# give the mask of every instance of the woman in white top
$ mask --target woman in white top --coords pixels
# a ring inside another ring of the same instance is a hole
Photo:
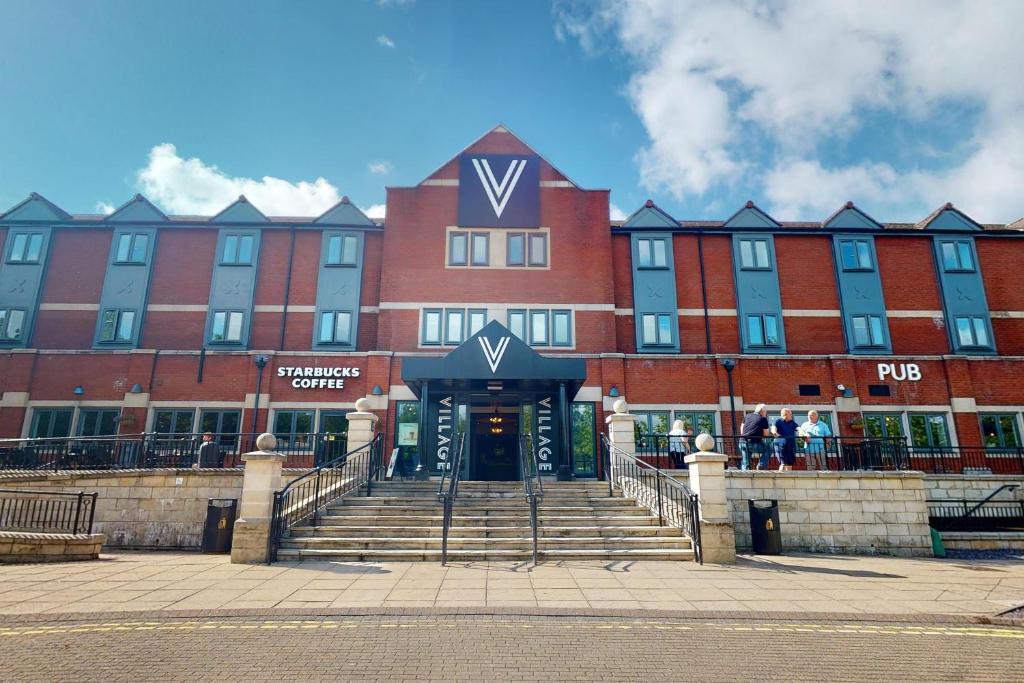
[[[686,429],[683,420],[675,420],[669,433],[669,450],[674,464],[677,469],[682,469],[686,468],[684,460],[686,453],[689,433]]]

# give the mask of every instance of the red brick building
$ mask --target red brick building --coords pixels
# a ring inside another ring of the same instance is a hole
[[[666,432],[672,420],[683,419],[691,430],[732,434],[733,420],[758,402],[803,413],[816,408],[839,436],[905,436],[914,447],[1019,448],[1024,397],[1024,276],[1016,261],[1024,255],[1024,224],[981,225],[948,204],[916,224],[880,223],[850,203],[820,222],[777,222],[751,202],[724,221],[679,221],[648,202],[623,223],[609,221],[609,191],[583,189],[500,125],[413,187],[388,188],[386,221],[372,221],[346,200],[319,217],[267,217],[242,197],[215,217],[167,216],[139,195],[109,216],[71,215],[35,194],[0,217],[0,437],[38,437],[150,432],[178,433],[274,431],[299,449],[310,432],[344,432],[344,415],[364,396],[379,415],[388,442],[432,470],[440,466],[444,420],[471,433],[469,476],[508,478],[507,436],[526,429],[552,443],[550,466],[586,476],[595,474],[594,436],[617,396],[627,399],[642,431]]]

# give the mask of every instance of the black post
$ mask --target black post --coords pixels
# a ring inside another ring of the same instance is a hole
[[[429,479],[429,472],[424,463],[424,458],[427,440],[426,429],[428,414],[428,403],[429,385],[425,381],[421,386],[421,391],[419,417],[419,425],[416,458],[416,466],[414,472],[414,480],[419,481],[425,481]]]
[[[565,381],[559,383],[560,439],[560,452],[559,465],[556,477],[557,481],[571,481],[573,477],[570,461],[571,456],[570,449],[570,417]]]
[[[738,436],[737,432],[735,402],[733,379],[732,373],[736,365],[736,360],[732,359],[723,359],[720,361],[727,373],[727,378],[730,403],[731,435],[734,439]]]
[[[258,368],[258,372],[254,407],[253,412],[251,432],[255,434],[257,430],[257,426],[258,412],[262,385],[263,373],[268,361],[268,357],[263,355],[258,355],[254,357],[254,362]]]

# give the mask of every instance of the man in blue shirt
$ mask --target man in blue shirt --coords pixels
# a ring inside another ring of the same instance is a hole
[[[808,414],[808,419],[800,426],[799,433],[803,438],[805,443],[806,461],[805,466],[806,470],[815,470],[828,471],[829,467],[827,458],[826,443],[825,439],[832,436],[829,426],[824,422],[819,420],[819,416],[817,410],[811,410]]]

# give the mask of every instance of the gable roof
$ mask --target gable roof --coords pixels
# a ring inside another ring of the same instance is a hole
[[[982,226],[965,214],[954,207],[953,203],[947,203],[941,206],[920,222],[915,225],[915,228],[941,230],[983,230]]]
[[[238,223],[270,222],[268,218],[251,204],[244,195],[240,195],[237,200],[217,214],[209,219],[209,222]]]
[[[372,220],[365,215],[359,208],[352,204],[347,196],[343,196],[340,201],[317,218],[312,222],[317,223],[327,222],[332,223],[371,226],[375,225]]]
[[[25,199],[0,216],[0,220],[7,221],[19,220],[30,221],[67,221],[72,220],[72,216],[56,205],[37,193],[33,192]]]
[[[105,218],[110,221],[137,221],[141,222],[154,221],[168,221],[167,216],[141,194],[136,194],[133,198]]]
[[[679,226],[678,222],[666,212],[654,204],[652,200],[648,199],[643,206],[632,214],[623,222],[621,227],[628,228],[674,228]]]
[[[847,201],[843,207],[838,210],[828,218],[820,225],[825,228],[856,229],[882,229],[882,225],[874,219],[856,207],[852,201]]]
[[[776,228],[781,227],[781,224],[755,205],[753,201],[748,200],[744,206],[731,217],[724,222],[723,227],[730,228]]]

